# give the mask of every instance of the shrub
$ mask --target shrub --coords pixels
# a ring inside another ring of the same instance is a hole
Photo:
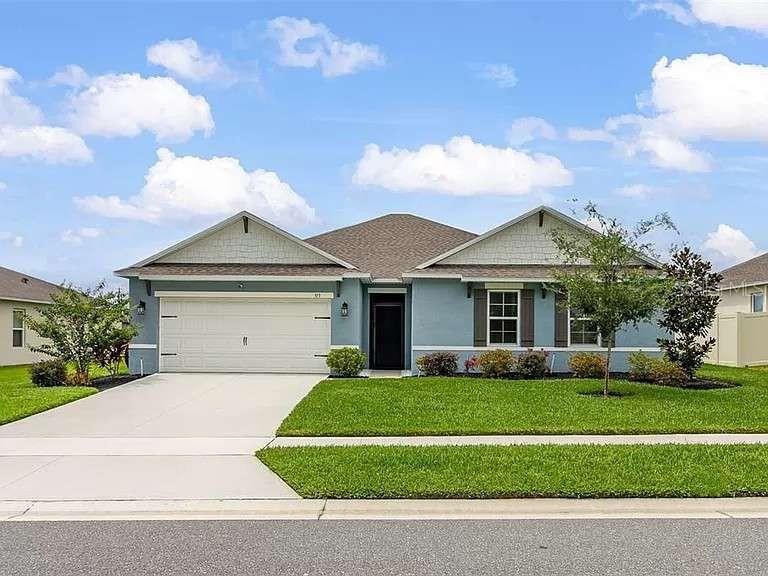
[[[464,361],[464,368],[466,373],[470,373],[477,368],[477,357],[473,355]]]
[[[604,376],[605,370],[605,358],[600,354],[596,353],[578,352],[570,356],[569,361],[569,368],[576,378],[600,378]]]
[[[344,347],[330,350],[326,360],[326,364],[334,375],[349,377],[358,376],[365,366],[366,360],[366,354],[357,348],[351,347]]]
[[[665,358],[658,358],[649,356],[641,352],[635,352],[629,355],[630,373],[630,379],[640,381],[666,385],[678,385],[686,382],[688,379],[686,372],[677,364]]]
[[[447,352],[432,352],[419,357],[416,361],[419,372],[427,376],[452,376],[458,371],[458,354]]]
[[[523,376],[534,378],[540,378],[546,375],[549,371],[547,363],[548,354],[544,351],[538,351],[528,350],[517,357],[516,364],[518,373]]]
[[[44,387],[57,386],[61,386],[67,384],[67,373],[66,364],[60,360],[47,360],[40,361],[30,366],[29,371],[31,380],[35,385]]]
[[[510,373],[514,370],[515,362],[515,356],[510,350],[500,349],[486,351],[480,354],[477,359],[477,365],[481,373],[487,377],[498,378]]]

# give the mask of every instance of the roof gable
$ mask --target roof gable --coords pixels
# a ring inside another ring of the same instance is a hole
[[[218,263],[307,265],[334,264],[350,269],[354,266],[330,254],[247,212],[241,212],[134,265],[135,269],[152,263],[175,264],[214,264]]]

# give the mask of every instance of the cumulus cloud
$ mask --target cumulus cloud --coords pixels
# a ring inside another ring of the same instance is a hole
[[[514,68],[507,64],[501,63],[487,63],[478,67],[478,76],[482,79],[492,82],[501,88],[512,88],[519,82]]]
[[[68,86],[74,88],[78,88],[87,85],[90,81],[90,77],[86,71],[81,67],[77,65],[68,65],[59,70],[49,79],[48,83],[55,86],[59,85]]]
[[[70,95],[67,106],[69,122],[73,129],[82,134],[110,137],[134,137],[146,131],[153,133],[158,141],[183,141],[189,139],[195,132],[212,133],[214,123],[209,104],[204,97],[193,95],[174,79],[166,77],[143,77],[138,74],[109,74],[92,78],[85,88]]]
[[[427,144],[416,150],[400,149],[382,150],[375,143],[366,146],[362,157],[357,164],[353,178],[355,182],[361,185],[379,186],[394,191],[423,191],[462,196],[486,194],[505,195],[524,195],[534,190],[571,185],[573,178],[572,173],[554,156],[543,154],[532,154],[511,148],[501,148],[474,142],[469,136],[457,136],[442,144]]]
[[[146,172],[144,188],[135,196],[126,200],[116,196],[90,196],[74,198],[80,209],[107,217],[156,222],[175,220],[186,220],[198,217],[230,215],[241,210],[248,210],[259,216],[282,225],[297,226],[312,222],[315,218],[315,210],[275,173],[261,169],[248,171],[242,167],[238,159],[230,157],[214,157],[207,159],[194,156],[177,156],[165,147],[157,151],[158,161]]]
[[[62,242],[73,245],[82,245],[85,240],[97,238],[104,234],[100,228],[86,227],[77,229],[66,229],[61,233],[60,238]]]
[[[92,152],[80,136],[64,128],[45,125],[42,112],[27,99],[16,94],[11,85],[21,82],[22,78],[14,69],[0,66],[0,157],[40,160],[51,163],[87,162],[92,160]]]
[[[746,1],[742,0],[688,0],[687,4],[666,0],[668,1],[643,2],[638,5],[639,12],[658,11],[681,24],[690,26],[699,23],[711,24],[721,27],[730,27],[757,32],[764,35],[768,35],[768,3],[761,0]]]
[[[310,20],[283,16],[268,21],[268,33],[278,44],[278,63],[286,67],[319,68],[324,77],[334,77],[353,74],[365,69],[383,65],[386,59],[377,46],[341,39],[330,31],[324,24],[311,22]]]
[[[707,234],[702,246],[705,250],[709,252],[719,261],[723,264],[732,264],[747,260],[760,254],[754,242],[742,231],[725,224],[719,224],[716,230]]]
[[[20,248],[23,246],[24,238],[23,236],[14,233],[8,232],[0,232],[0,242],[8,243],[15,248]]]
[[[519,146],[531,141],[540,139],[553,140],[557,138],[557,132],[554,127],[542,118],[534,117],[523,117],[515,120],[507,131],[507,139],[510,145],[515,146]]]
[[[163,67],[172,75],[179,78],[196,82],[216,82],[226,84],[232,84],[237,81],[237,76],[222,59],[219,54],[204,51],[192,37],[180,40],[164,40],[153,45],[148,48],[146,54],[147,60],[151,63]]]

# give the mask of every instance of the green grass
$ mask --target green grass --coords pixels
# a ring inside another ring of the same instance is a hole
[[[483,498],[550,497],[594,498],[603,497],[719,497],[768,495],[768,445],[730,445],[574,446],[542,445],[528,446],[398,447],[394,446],[271,448],[257,452],[257,456],[301,495],[308,498]]]
[[[0,425],[26,417],[90,395],[98,391],[93,387],[75,386],[35,387],[30,380],[27,364],[21,366],[12,366],[0,367]],[[97,378],[106,375],[106,371],[95,366],[91,371],[92,377]]]
[[[756,432],[768,432],[768,371],[705,365],[700,373],[700,377],[741,385],[733,388],[708,390],[681,389],[620,381],[614,383],[613,388],[627,396],[606,399],[581,393],[600,389],[601,383],[596,380],[557,379],[547,380],[493,380],[473,378],[333,379],[323,380],[295,408],[280,426],[277,434],[287,436],[313,436],[518,434]]]

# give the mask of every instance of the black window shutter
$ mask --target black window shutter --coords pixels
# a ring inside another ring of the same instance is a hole
[[[555,347],[568,347],[568,311],[565,305],[566,299],[566,295],[559,293],[555,293],[555,308],[554,313],[555,317],[554,321],[555,335]]]
[[[473,289],[474,307],[474,347],[487,347],[487,290],[483,289]]]
[[[534,290],[530,289],[522,289],[521,294],[521,346],[526,347],[534,347]]]

